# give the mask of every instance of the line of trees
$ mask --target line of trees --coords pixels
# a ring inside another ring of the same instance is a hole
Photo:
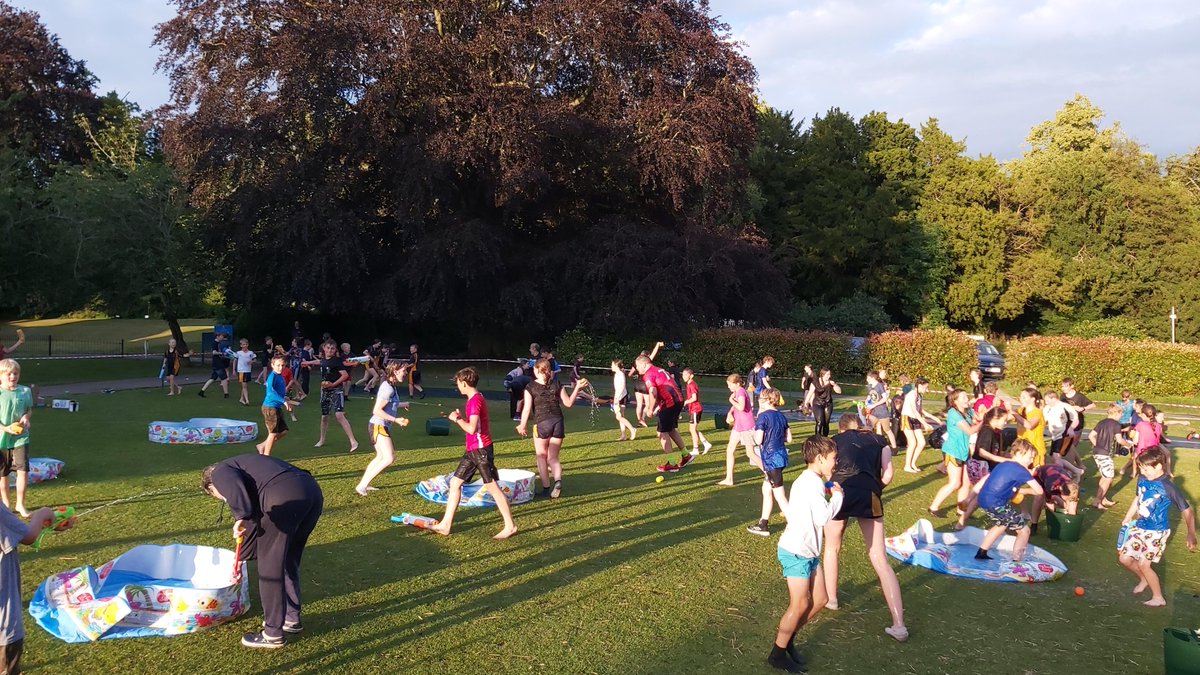
[[[870,332],[894,326],[937,325],[1010,333],[1038,331],[1165,335],[1170,307],[1178,307],[1182,339],[1200,338],[1200,150],[1162,163],[1114,126],[1101,126],[1102,112],[1080,95],[1030,133],[1026,153],[1010,163],[975,156],[931,119],[917,128],[876,111],[858,119],[836,108],[805,122],[756,100],[754,68],[702,2],[602,0],[543,2],[448,0],[434,7],[416,1],[268,3],[178,0],[178,15],[159,27],[160,65],[171,79],[172,102],[149,115],[114,95],[96,96],[94,77],[29,13],[0,2],[3,68],[0,78],[0,313],[30,315],[86,309],[176,317],[217,307],[244,316],[302,312],[367,317],[380,328],[459,335],[458,347],[483,352],[511,336],[554,333],[576,326],[604,334],[672,333],[729,322]]]

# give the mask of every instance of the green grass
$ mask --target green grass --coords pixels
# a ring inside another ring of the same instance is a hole
[[[26,343],[13,355],[19,358],[44,357],[56,353],[119,353],[119,341],[124,340],[126,354],[154,353],[162,351],[171,336],[166,322],[160,319],[59,319],[24,320],[0,322],[0,337],[7,346],[16,341],[16,329],[21,328],[25,331]],[[192,349],[198,349],[201,332],[213,330],[213,319],[181,319],[179,323]]]
[[[563,499],[514,506],[520,533],[507,543],[490,539],[501,523],[493,510],[462,509],[453,537],[444,538],[391,524],[387,518],[404,510],[438,516],[442,509],[415,496],[414,483],[453,468],[461,454],[462,436],[430,437],[423,433],[423,420],[462,399],[433,399],[413,408],[414,426],[396,433],[398,462],[375,483],[381,490],[362,500],[352,490],[371,452],[346,453],[345,439],[335,427],[326,448],[314,449],[318,410],[307,404],[276,454],[314,472],[326,495],[326,510],[304,557],[306,634],[276,653],[243,650],[236,641],[262,621],[255,591],[252,612],[235,622],[195,635],[70,645],[58,642],[27,618],[26,665],[32,671],[169,673],[199,667],[211,672],[252,673],[403,672],[758,673],[787,596],[774,555],[777,535],[765,540],[744,532],[759,510],[758,476],[742,460],[733,491],[715,488],[724,462],[719,450],[658,486],[654,481],[661,456],[648,434],[631,443],[617,443],[610,415],[588,409],[569,411]],[[1173,538],[1161,568],[1169,607],[1146,609],[1128,593],[1134,581],[1115,561],[1113,544],[1121,514],[1088,512],[1085,538],[1079,543],[1049,542],[1043,532],[1033,540],[1067,562],[1071,570],[1062,582],[1033,585],[972,582],[894,563],[901,581],[912,639],[901,646],[882,634],[889,618],[859,538],[849,531],[844,551],[840,612],[824,614],[800,636],[814,672],[987,672],[992,673],[1161,672],[1161,628],[1196,624],[1200,611],[1200,567],[1184,547],[1182,533]],[[73,531],[49,537],[41,552],[21,551],[25,599],[49,575],[82,564],[98,565],[139,544],[176,542],[230,546],[229,523],[214,525],[218,504],[197,491],[201,467],[252,446],[157,446],[146,441],[146,422],[208,415],[258,420],[258,408],[243,408],[230,399],[167,398],[157,390],[80,397],[81,411],[38,410],[34,418],[34,454],[67,461],[63,477],[31,488],[31,505],[71,504],[84,509],[116,499],[174,487],[178,490],[108,507],[83,517]],[[894,534],[921,517],[941,477],[930,471],[915,477],[901,472],[886,494],[888,532]],[[499,467],[533,468],[531,442],[515,438],[504,401],[491,397]],[[1195,451],[1176,451],[1180,486],[1200,498]],[[364,443],[368,400],[355,398],[349,408],[354,429]],[[728,436],[712,430],[711,416],[703,426],[719,449]],[[1133,488],[1122,483],[1115,497],[1127,506]],[[1088,589],[1083,599],[1072,595],[1076,584]],[[806,435],[809,425],[795,425],[797,438]]]

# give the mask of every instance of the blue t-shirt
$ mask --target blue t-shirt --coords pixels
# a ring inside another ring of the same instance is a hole
[[[761,413],[756,420],[755,429],[763,431],[763,439],[760,451],[764,467],[766,470],[782,469],[788,466],[788,454],[786,446],[786,439],[788,428],[788,420],[779,410],[768,410]]]
[[[766,388],[766,382],[769,377],[769,367],[764,366],[759,369],[756,377],[755,386],[755,393],[759,394]]]
[[[1137,485],[1137,513],[1139,517],[1134,523],[1135,527],[1145,530],[1170,530],[1168,517],[1171,504],[1181,511],[1190,508],[1190,504],[1177,487],[1165,476],[1165,475],[1157,479],[1151,480],[1140,476]]]
[[[978,503],[981,508],[988,509],[995,509],[1009,502],[1020,487],[1031,481],[1033,477],[1025,467],[1014,461],[1006,461],[999,464],[991,471],[979,493]]]
[[[959,422],[967,422],[966,418],[956,409],[952,408],[947,412],[946,425],[946,434],[941,452],[961,462],[965,462],[969,457],[969,435],[959,427]]]
[[[1121,407],[1122,413],[1120,420],[1120,424],[1124,426],[1132,424],[1135,407],[1135,403],[1132,401],[1123,401],[1117,403]]]
[[[262,407],[267,408],[281,408],[285,407],[285,400],[286,386],[284,382],[283,377],[271,370],[268,376],[265,384],[266,388]]]
[[[20,568],[17,548],[20,543],[29,533],[29,526],[4,507],[0,507],[0,644],[8,645],[24,639]]]

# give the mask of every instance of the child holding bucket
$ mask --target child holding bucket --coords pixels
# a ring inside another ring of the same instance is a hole
[[[494,452],[490,431],[486,401],[477,388],[479,376],[473,366],[458,370],[455,376],[455,383],[460,393],[468,399],[463,413],[455,409],[447,418],[465,432],[466,451],[450,482],[447,504],[443,518],[430,529],[444,535],[451,534],[454,516],[458,508],[463,484],[474,479],[476,472],[480,475],[486,491],[491,495],[504,522],[504,528],[493,537],[499,540],[507,539],[517,532],[508,500],[497,482],[498,472],[494,464]]]
[[[1132,592],[1137,595],[1149,589],[1152,594],[1151,599],[1144,602],[1146,606],[1157,607],[1166,605],[1157,573],[1152,568],[1152,564],[1160,561],[1171,532],[1168,519],[1170,507],[1174,505],[1181,513],[1181,520],[1187,528],[1186,545],[1189,551],[1195,552],[1197,542],[1194,515],[1191,505],[1182,492],[1167,476],[1166,453],[1159,445],[1146,450],[1136,458],[1140,472],[1137,484],[1137,494],[1125,516],[1118,544],[1118,561],[1140,580]]]

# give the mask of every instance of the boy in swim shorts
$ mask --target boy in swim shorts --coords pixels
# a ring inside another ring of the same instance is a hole
[[[1189,551],[1195,551],[1197,542],[1193,510],[1186,497],[1166,474],[1166,453],[1159,445],[1148,449],[1137,457],[1140,473],[1137,485],[1137,495],[1123,520],[1122,539],[1118,548],[1119,562],[1138,578],[1139,582],[1133,591],[1135,595],[1150,589],[1152,598],[1144,602],[1146,606],[1157,607],[1166,605],[1157,573],[1152,568],[1152,564],[1160,561],[1171,533],[1168,516],[1172,504],[1182,513],[1180,519],[1187,528],[1186,544]]]

